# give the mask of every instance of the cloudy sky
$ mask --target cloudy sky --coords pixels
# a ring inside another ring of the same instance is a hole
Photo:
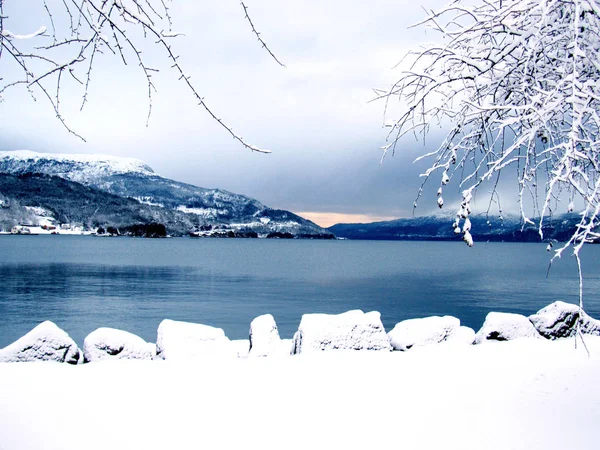
[[[256,41],[239,0],[204,1],[174,0],[171,7],[174,30],[184,34],[171,42],[193,84],[214,112],[251,144],[273,151],[267,155],[251,152],[235,141],[197,105],[190,93],[171,68],[162,50],[147,43],[143,51],[151,66],[161,70],[153,77],[158,92],[154,96],[152,114],[147,128],[148,95],[144,77],[130,55],[127,67],[106,52],[95,59],[87,105],[80,111],[82,91],[74,82],[61,87],[61,109],[69,125],[87,139],[85,143],[68,133],[57,120],[51,106],[36,92],[36,101],[22,87],[6,91],[0,104],[0,150],[26,149],[43,152],[98,153],[140,158],[150,164],[159,175],[205,187],[217,187],[254,197],[269,206],[294,211],[325,225],[343,221],[368,221],[410,216],[424,166],[412,164],[414,158],[435,144],[436,131],[425,144],[408,137],[394,157],[379,165],[387,131],[382,127],[384,103],[369,101],[374,97],[373,88],[388,88],[400,75],[395,65],[409,49],[437,38],[435,34],[407,28],[425,16],[422,8],[442,7],[447,0],[408,1],[404,0],[347,1],[335,0],[245,0],[252,19],[261,36],[286,67],[280,67]],[[14,33],[27,34],[44,25],[51,27],[39,0],[5,1],[6,28]],[[435,208],[435,185],[430,196],[421,201],[417,214],[427,214]],[[0,61],[0,74],[8,78],[15,71],[5,54]],[[66,19],[55,13],[56,28],[67,26]]]

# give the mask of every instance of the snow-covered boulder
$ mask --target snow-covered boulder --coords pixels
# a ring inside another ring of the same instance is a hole
[[[376,311],[365,313],[359,310],[353,310],[338,315],[320,314],[303,314],[298,330],[294,335],[292,353],[296,354],[328,350],[376,350],[391,351],[392,348],[380,318],[380,313]]]
[[[227,337],[222,329],[200,324],[165,319],[160,324],[158,328],[156,345],[157,353],[157,358],[164,359],[173,359],[184,360],[201,358],[230,357],[234,358],[238,356],[235,348]]]
[[[389,340],[394,350],[404,351],[416,346],[421,346],[443,342],[447,340],[457,333],[460,327],[460,319],[450,316],[434,316],[430,317],[405,320],[396,324],[394,328],[388,333]]]
[[[472,328],[464,326],[460,326],[456,332],[447,338],[445,342],[460,344],[472,345],[474,342],[476,333]]]
[[[109,359],[136,359],[151,360],[156,353],[154,344],[148,343],[138,336],[126,331],[110,328],[97,328],[85,338],[83,348],[84,362],[90,362]]]
[[[574,336],[576,332],[576,325],[580,315],[579,306],[561,301],[557,301],[536,312],[536,314],[529,316],[529,319],[538,332],[543,336],[549,339],[554,339]],[[600,335],[600,320],[593,319],[582,310],[580,328],[582,333],[596,335]]]
[[[278,351],[281,344],[281,341],[275,320],[271,314],[266,314],[255,318],[251,323],[249,333],[250,346],[249,357],[262,357],[267,356]]]
[[[527,317],[518,314],[494,312],[490,312],[486,317],[485,321],[482,327],[477,333],[475,337],[474,344],[480,344],[489,341],[506,341],[524,337],[542,338]]]
[[[71,364],[77,364],[80,357],[80,351],[75,343],[66,332],[50,321],[45,321],[37,326],[28,333],[13,343],[0,350],[0,362],[19,362],[48,361],[65,362]]]

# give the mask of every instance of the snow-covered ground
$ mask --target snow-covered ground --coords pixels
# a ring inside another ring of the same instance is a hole
[[[556,341],[528,338],[474,345],[445,343],[415,348],[407,352],[322,352],[278,358],[218,359],[149,361],[127,360],[94,362],[78,366],[47,362],[0,364],[0,450],[27,449],[225,449],[424,449],[491,450],[495,449],[592,450],[600,447],[600,337],[586,336],[590,357],[580,344],[575,350],[573,337]]]
[[[95,231],[84,229],[83,226],[79,226],[66,224],[60,224],[52,215],[53,213],[47,209],[40,207],[25,206],[24,209],[31,214],[34,225],[19,225],[13,228],[16,233],[12,230],[0,231],[0,234],[45,234],[48,235],[53,234],[76,235],[88,235],[95,234]]]
[[[95,231],[85,230],[79,227],[64,229],[58,228],[54,230],[44,229],[40,226],[25,226],[30,232],[25,234],[33,234],[48,235],[52,234],[67,235],[90,235],[95,234]],[[3,234],[13,234],[8,232],[7,232]]]

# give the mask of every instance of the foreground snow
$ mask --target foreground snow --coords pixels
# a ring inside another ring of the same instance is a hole
[[[323,352],[279,358],[262,358],[183,361],[107,361],[75,366],[48,362],[5,364],[0,367],[0,446],[1,450],[26,449],[195,449],[199,448],[292,449],[299,448],[332,449],[378,448],[487,450],[500,449],[597,449],[600,441],[600,384],[600,337],[589,336],[585,339],[591,354],[590,358],[580,344],[575,350],[573,338],[554,341],[530,338],[472,346],[447,343],[416,348],[408,352]]]

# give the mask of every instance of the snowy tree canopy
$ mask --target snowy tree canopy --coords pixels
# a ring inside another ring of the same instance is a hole
[[[393,151],[401,138],[410,132],[425,137],[433,123],[450,129],[438,149],[421,157],[434,159],[424,175],[426,182],[432,175],[441,173],[437,202],[440,208],[444,205],[442,196],[445,186],[455,178],[462,191],[462,201],[453,226],[467,244],[472,245],[469,216],[474,195],[484,183],[491,187],[490,203],[499,202],[497,190],[500,174],[510,166],[517,174],[521,215],[525,223],[537,223],[542,236],[543,217],[562,208],[581,212],[580,225],[567,244],[556,251],[555,258],[572,245],[577,256],[583,243],[600,237],[597,229],[600,204],[600,116],[600,6],[596,0],[475,0],[476,5],[456,1],[437,12],[432,12],[418,25],[430,27],[442,37],[441,44],[429,46],[409,54],[409,68],[391,89],[380,96],[387,101],[386,114],[392,110],[391,99],[399,100],[400,113],[395,116],[384,152]],[[523,206],[524,195],[533,200],[533,211],[527,211]]]
[[[176,72],[197,103],[236,140],[250,150],[266,153],[270,151],[249,144],[210,108],[179,62],[171,41],[181,34],[174,31],[169,9],[171,0],[63,0],[59,1],[41,0],[30,2],[0,0],[0,59],[2,70],[0,74],[0,99],[9,88],[25,87],[35,99],[38,94],[50,103],[57,117],[67,130],[82,139],[67,123],[61,109],[61,87],[68,81],[77,83],[82,89],[81,110],[86,105],[94,65],[100,55],[108,55],[118,59],[125,65],[132,64],[138,66],[145,79],[148,95],[148,120],[152,109],[152,96],[156,90],[152,76],[158,69],[141,50],[149,45],[160,47],[166,65]],[[22,34],[11,29],[12,19],[32,15],[31,5],[42,8],[46,16],[44,23]],[[240,13],[244,15],[258,41],[278,64],[283,65],[266,45],[248,14],[248,7],[241,1]]]

